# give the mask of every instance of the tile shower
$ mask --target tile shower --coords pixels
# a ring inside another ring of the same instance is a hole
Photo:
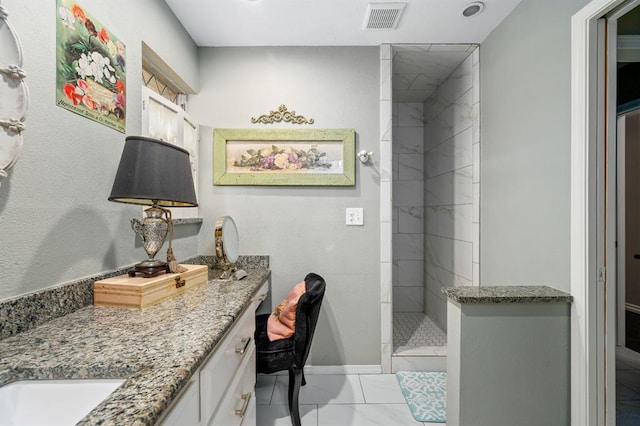
[[[466,58],[435,89],[425,102],[392,102],[392,265],[393,355],[445,355],[446,343],[446,299],[440,289],[445,286],[466,286],[479,285],[479,169],[480,163],[479,114],[479,52],[475,46],[469,46]],[[447,46],[440,46],[440,56],[445,52]],[[452,50],[459,52],[460,45]],[[428,51],[430,46],[420,46]]]

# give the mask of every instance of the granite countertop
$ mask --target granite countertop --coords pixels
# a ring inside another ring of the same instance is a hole
[[[552,303],[557,302],[572,303],[573,297],[569,294],[547,286],[482,286],[478,287],[446,287],[442,288],[442,292],[451,300],[463,304],[479,304],[502,303]]]
[[[136,309],[89,306],[24,332],[0,341],[0,386],[17,380],[111,378],[125,379],[124,383],[79,423],[85,425],[91,424],[118,425],[126,424],[153,425],[178,394],[237,318],[249,304],[253,295],[270,276],[268,268],[246,269],[249,275],[241,281],[224,281],[213,279],[219,277],[219,271],[210,271],[208,284],[191,289],[182,294],[142,310]]]

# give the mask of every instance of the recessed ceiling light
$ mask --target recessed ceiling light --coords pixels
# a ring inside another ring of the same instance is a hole
[[[481,13],[484,8],[484,3],[480,2],[474,2],[469,4],[463,9],[462,14],[465,17],[470,17],[475,16]]]

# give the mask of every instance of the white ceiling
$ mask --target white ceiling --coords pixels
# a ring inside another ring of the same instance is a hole
[[[199,47],[259,46],[377,46],[384,43],[394,44],[393,77],[393,100],[400,102],[420,102],[425,100],[433,91],[471,52],[522,0],[483,0],[484,10],[476,16],[466,19],[461,11],[474,0],[408,0],[395,30],[363,30],[368,4],[384,2],[361,0],[164,0]]]
[[[362,30],[368,4],[382,2],[362,0],[165,0],[169,6],[198,46],[374,46],[386,43],[480,43],[514,8],[522,0],[484,0],[484,10],[477,16],[469,18],[462,17],[462,10],[473,0],[405,0],[407,4],[395,30]]]

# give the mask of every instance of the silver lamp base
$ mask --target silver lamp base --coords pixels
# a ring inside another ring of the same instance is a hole
[[[146,278],[153,277],[169,271],[169,265],[165,262],[155,259],[156,253],[161,249],[167,234],[169,226],[168,221],[165,217],[167,214],[167,210],[161,207],[155,205],[145,210],[146,216],[142,221],[135,219],[131,220],[132,229],[139,235],[142,240],[146,252],[149,258],[137,264],[127,274],[132,277],[139,273]]]

